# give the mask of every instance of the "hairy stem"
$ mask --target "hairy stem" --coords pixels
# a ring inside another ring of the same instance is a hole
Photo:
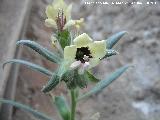
[[[70,90],[71,94],[71,119],[69,120],[75,120],[76,106],[76,97],[75,90]]]

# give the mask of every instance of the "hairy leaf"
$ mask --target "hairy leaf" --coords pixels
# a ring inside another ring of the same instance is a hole
[[[123,36],[127,33],[126,31],[122,31],[120,32],[119,32],[113,35],[106,40],[107,44],[107,49],[111,49],[122,37]]]
[[[109,85],[115,80],[123,73],[127,70],[129,66],[125,66],[120,68],[114,72],[108,77],[106,79],[102,80],[95,85],[95,87],[94,87],[88,92],[79,97],[78,100],[82,99],[83,98],[88,97],[101,91]]]
[[[62,96],[56,96],[55,99],[55,104],[60,114],[63,119],[64,120],[70,120],[70,111],[67,103],[64,97]]]
[[[51,78],[47,83],[42,89],[43,92],[45,93],[49,92],[58,85],[58,84],[61,80],[61,78],[65,71],[63,61],[62,63],[52,76]]]
[[[42,89],[42,92],[46,93],[51,91],[51,90],[57,86],[60,81],[60,77],[56,74],[53,74],[51,78],[47,83]]]
[[[51,76],[52,74],[53,73],[45,68],[33,63],[26,61],[17,59],[14,59],[6,61],[3,65],[3,69],[4,68],[6,64],[11,63],[23,64],[23,65],[27,66],[27,67],[32,69],[33,70],[40,72],[48,76]]]
[[[10,100],[0,99],[0,103],[9,104],[14,106],[18,108],[26,111],[30,113],[35,116],[35,117],[40,119],[43,120],[55,120],[47,116],[43,113],[39,112],[38,111],[33,109],[30,107],[23,104],[21,104],[17,102]]]
[[[33,41],[27,40],[21,40],[17,42],[17,45],[21,45],[19,44],[26,45],[28,47],[29,47],[37,52],[44,57],[50,61],[57,63],[60,63],[61,61],[60,57],[54,53],[52,52],[51,52],[39,44]]]

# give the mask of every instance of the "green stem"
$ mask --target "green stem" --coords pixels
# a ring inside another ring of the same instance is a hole
[[[75,90],[70,90],[71,94],[71,119],[69,120],[75,120],[76,106],[76,97]]]

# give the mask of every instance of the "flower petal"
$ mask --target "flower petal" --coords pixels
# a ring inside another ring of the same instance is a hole
[[[84,24],[84,18],[80,18],[79,20],[70,20],[65,24],[64,29],[74,27],[78,29],[80,29],[80,26],[81,28]]]
[[[66,11],[67,7],[66,2],[65,4],[64,0],[54,0],[52,4],[55,9],[57,10],[62,9],[64,11]]]
[[[93,58],[103,58],[106,54],[106,44],[105,40],[101,40],[103,41],[96,41],[88,45],[89,47],[90,52],[91,50],[91,54]]]
[[[70,66],[71,69],[75,69],[79,67],[81,65],[81,61],[77,61],[73,62]]]
[[[75,45],[70,45],[72,46],[66,46],[64,49],[64,58],[65,60],[74,61],[76,56],[76,53],[77,49]]]
[[[58,13],[57,12],[52,5],[48,5],[45,12],[46,12],[47,17],[50,19],[54,19],[55,20]]]
[[[80,19],[75,21],[75,26],[78,30],[79,29],[84,25],[84,18],[80,18]]]
[[[90,69],[96,66],[100,63],[100,59],[96,58],[90,58],[89,64],[90,63],[89,69]]]
[[[74,20],[70,20],[65,24],[64,29],[72,27],[74,24],[75,26],[75,21]]]
[[[48,27],[57,28],[56,22],[52,19],[46,19],[45,21],[45,25]]]
[[[75,45],[79,48],[81,47],[85,47],[90,43],[93,41],[86,33],[84,33],[80,35],[73,40]]]
[[[65,13],[66,17],[66,19],[68,22],[71,18],[71,15],[72,5],[71,3],[66,9]]]

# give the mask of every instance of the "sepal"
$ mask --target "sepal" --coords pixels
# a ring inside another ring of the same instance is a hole
[[[66,84],[69,89],[75,89],[77,87],[82,88],[87,87],[87,79],[85,75],[83,73],[82,75],[78,74],[78,70],[77,69],[75,70],[68,70],[63,74],[62,79]]]
[[[87,71],[86,70],[85,74],[89,82],[90,81],[94,83],[96,83],[100,81],[100,80],[95,77],[91,72]]]

